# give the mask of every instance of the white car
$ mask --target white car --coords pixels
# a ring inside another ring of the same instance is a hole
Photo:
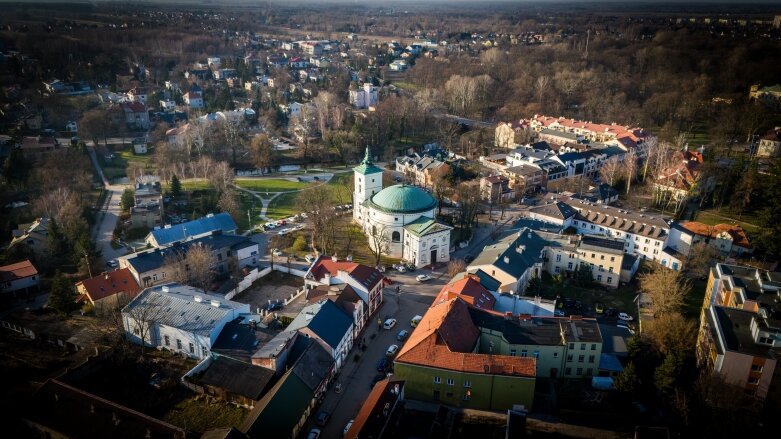
[[[263,226],[267,229],[272,229],[276,227],[277,226],[273,223],[269,222],[270,223],[267,223]]]
[[[394,344],[391,344],[386,351],[386,356],[391,356],[391,357],[395,355],[399,348],[399,346]]]
[[[622,312],[618,314],[618,318],[623,321],[632,321],[633,319],[633,317],[632,316],[627,314],[627,313]]]
[[[286,235],[291,232],[290,231],[289,229],[283,229],[278,232],[278,235]]]
[[[384,322],[383,327],[384,329],[389,330],[393,328],[396,324],[397,323],[396,319],[392,318],[389,318]]]
[[[312,263],[316,260],[316,257],[313,255],[306,255],[305,258],[306,262],[311,264]]]
[[[275,249],[272,250],[273,255],[276,256],[281,256],[284,254],[281,251],[281,250],[275,248]]]
[[[416,280],[419,282],[425,282],[432,279],[430,276],[423,274],[416,276]]]
[[[343,437],[347,437],[346,436],[354,422],[354,420],[352,419],[348,421],[348,422],[345,426],[343,432]]]
[[[399,264],[393,267],[397,270],[397,271],[401,273],[405,273],[407,271],[405,267],[403,265]]]
[[[305,219],[309,217],[308,216],[307,213],[301,213],[300,216]]]

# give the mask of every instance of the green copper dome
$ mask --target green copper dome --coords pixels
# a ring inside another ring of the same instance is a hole
[[[369,206],[378,210],[390,213],[418,213],[427,211],[433,209],[437,206],[437,202],[429,193],[422,189],[414,186],[404,185],[395,185],[386,188],[371,197],[369,201]]]

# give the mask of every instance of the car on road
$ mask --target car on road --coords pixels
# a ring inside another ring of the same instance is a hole
[[[464,257],[464,262],[469,263],[473,261],[474,261],[475,257],[474,255],[468,255]]]
[[[321,434],[321,430],[317,429],[318,428],[315,428],[311,429],[307,437],[307,439],[317,439],[319,438]]]
[[[405,273],[407,271],[405,266],[401,264],[398,264],[393,266],[394,269],[401,273]]]
[[[411,319],[410,324],[412,327],[416,327],[422,319],[422,316],[418,315],[416,315]]]
[[[272,249],[272,254],[279,257],[283,255],[282,251],[276,248],[274,249]]]
[[[380,372],[385,373],[389,365],[389,361],[385,358],[380,358],[377,363],[376,368],[377,371]]]
[[[432,279],[430,276],[423,274],[421,275],[416,276],[416,280],[419,282],[425,282]]]
[[[627,313],[621,312],[618,314],[618,318],[623,321],[632,321],[633,319],[633,317]]]
[[[595,312],[598,314],[603,314],[604,312],[604,306],[602,303],[598,302],[595,305]]]
[[[391,357],[395,355],[399,348],[399,346],[394,344],[391,344],[386,351],[386,356],[387,356]]]
[[[349,431],[354,422],[354,420],[352,419],[348,421],[343,430],[343,437],[345,437]]]
[[[397,340],[401,342],[405,341],[409,336],[409,331],[405,330],[401,330],[398,334],[397,336]]]
[[[264,223],[264,228],[267,229],[273,229],[277,226],[274,223],[270,222],[265,224]]]
[[[605,315],[609,317],[613,317],[616,316],[617,312],[618,311],[614,308],[607,308],[605,311]]]
[[[112,260],[107,261],[106,265],[111,268],[116,268],[118,267],[118,263],[116,259],[112,259]]]
[[[306,259],[307,263],[313,263],[316,259],[317,258],[313,255],[309,254],[305,256],[305,261]]]
[[[282,236],[286,235],[290,233],[290,230],[286,228],[281,230],[278,233],[278,235],[282,235]]]
[[[417,267],[414,264],[410,263],[405,263],[404,266],[408,271],[412,272],[416,271]]]
[[[383,328],[387,330],[389,330],[393,328],[396,325],[397,321],[397,320],[393,318],[389,318],[388,320],[387,318],[383,324]]]
[[[327,411],[321,410],[317,415],[316,419],[315,421],[318,426],[325,426],[330,419],[331,415]]]

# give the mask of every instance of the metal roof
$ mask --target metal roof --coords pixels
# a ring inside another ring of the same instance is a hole
[[[416,213],[423,212],[434,209],[437,205],[436,201],[429,193],[422,189],[415,186],[405,185],[394,185],[384,189],[372,196],[368,203],[371,208],[390,213]]]
[[[224,212],[214,215],[211,214],[199,219],[155,230],[150,233],[154,238],[158,246],[164,246],[175,242],[182,241],[188,238],[219,230],[225,233],[231,233],[236,231],[237,225],[228,213]]]

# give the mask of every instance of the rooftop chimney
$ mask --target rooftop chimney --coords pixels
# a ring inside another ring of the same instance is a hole
[[[220,307],[220,303],[219,300],[211,300],[210,302],[211,306],[218,308]]]
[[[334,254],[331,259],[333,262],[337,262],[338,260],[337,256],[338,255]]]

